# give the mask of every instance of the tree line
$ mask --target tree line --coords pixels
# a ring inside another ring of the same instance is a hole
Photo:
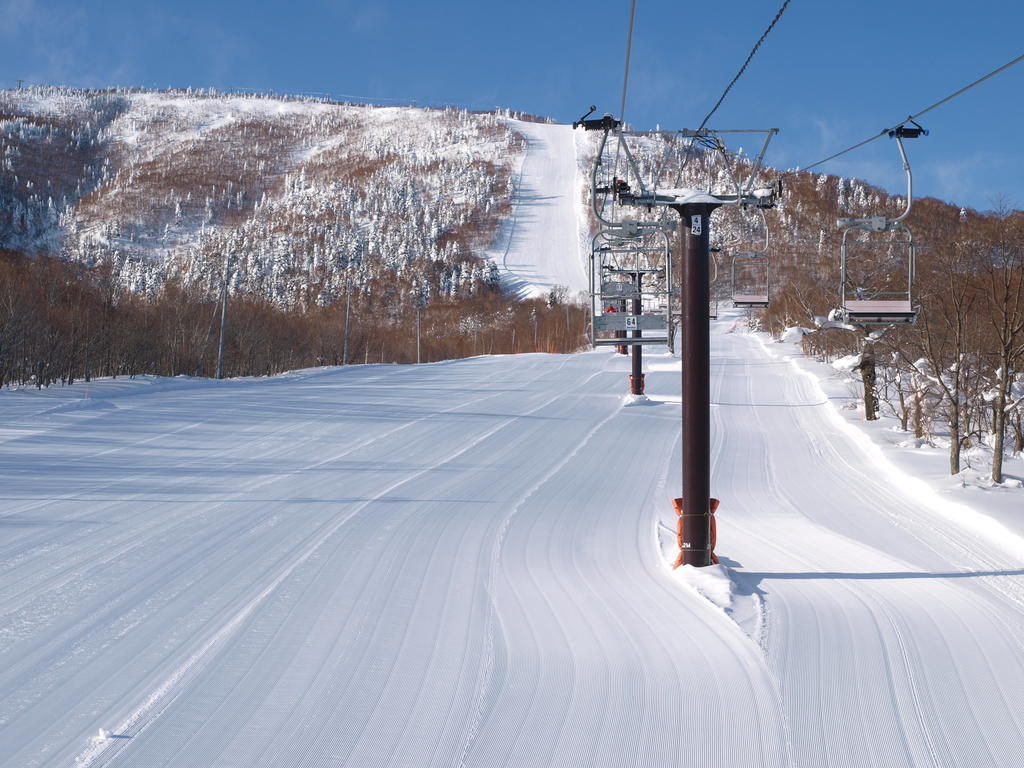
[[[430,296],[414,284],[358,285],[326,306],[316,304],[286,311],[262,296],[240,292],[229,296],[225,324],[224,376],[270,375],[303,367],[360,363],[418,363],[477,355],[531,352],[571,352],[583,346],[589,316],[584,306],[569,301],[557,289],[546,299],[517,301],[502,294],[496,286],[480,281],[457,296]],[[43,256],[30,259],[16,252],[0,250],[0,386],[48,386],[107,376],[134,376],[138,374],[212,376],[216,374],[221,311],[220,298],[170,279],[155,295],[142,295],[126,289],[107,264],[90,268]]]
[[[871,421],[883,413],[898,418],[901,428],[922,439],[948,435],[950,474],[961,472],[968,448],[984,445],[992,450],[991,478],[1003,483],[1003,461],[1007,452],[1024,452],[1024,212],[1003,205],[990,212],[967,211],[930,198],[916,202],[910,220],[918,253],[913,293],[918,312],[915,324],[884,327],[851,327],[822,320],[837,304],[838,246],[836,229],[826,229],[820,219],[835,216],[821,179],[807,175],[797,182],[801,213],[789,212],[789,240],[784,233],[772,254],[777,273],[771,306],[760,319],[766,329],[778,335],[787,327],[806,326],[816,329],[802,338],[806,353],[827,360],[856,354],[863,387],[865,417]],[[845,187],[846,205],[858,215],[898,208],[899,202],[869,188],[851,189],[850,183],[840,180],[836,187]],[[873,278],[895,284],[906,279],[905,270],[884,260],[870,266],[882,274]],[[861,197],[859,209],[852,199]]]

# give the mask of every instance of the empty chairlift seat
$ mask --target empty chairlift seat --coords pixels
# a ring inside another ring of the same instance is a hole
[[[913,200],[912,174],[903,143],[904,138],[917,138],[928,133],[920,125],[908,119],[910,126],[904,124],[887,132],[890,137],[895,138],[907,181],[906,209],[894,219],[883,215],[861,218],[841,218],[837,223],[843,233],[840,254],[840,299],[842,316],[849,323],[865,325],[885,325],[913,323],[916,318],[912,297],[916,263],[916,250],[912,232],[905,221],[911,211]],[[851,241],[851,233],[857,233],[858,239]],[[859,255],[854,255],[854,249],[860,251]]]
[[[767,295],[763,294],[741,294],[733,296],[734,306],[738,308],[765,308],[769,306],[769,299]]]
[[[913,323],[916,316],[911,300],[907,299],[897,300],[847,300],[844,307],[847,320],[852,323],[869,324],[890,324]]]
[[[733,257],[731,278],[732,300],[735,307],[745,309],[769,307],[769,266],[763,251],[738,251]]]

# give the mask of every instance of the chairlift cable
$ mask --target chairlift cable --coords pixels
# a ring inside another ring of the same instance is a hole
[[[892,127],[884,129],[877,134],[850,147],[809,165],[800,167],[782,174],[778,178],[784,178],[797,173],[809,170],[862,147],[895,130],[946,103],[1018,63],[1024,60],[1024,55],[1021,55],[989,73],[943,98],[939,101],[916,113],[909,116]]]
[[[767,28],[751,50],[742,66],[733,79],[726,88],[710,112],[705,116],[698,129],[701,130],[705,128],[708,122],[721,105],[732,88],[744,73],[750,63],[760,47],[774,27],[781,18],[791,1],[792,0],[785,0],[773,19]]]
[[[781,18],[792,0],[785,0],[768,26],[751,50],[740,69],[725,89],[713,107],[701,122],[697,130],[703,130],[711,118],[719,108],[733,87],[744,73],[764,41]],[[686,148],[685,154],[677,172],[675,187],[680,185],[682,178],[682,170],[688,163],[692,154],[695,142],[700,143],[707,149],[717,149],[716,145],[709,145],[696,139],[691,139]]]
[[[636,0],[632,0],[629,19],[623,85],[620,107],[619,120],[624,122],[631,60],[631,52],[633,37],[636,6]]]
[[[636,6],[636,0],[632,0],[631,4],[628,28],[623,84],[620,106],[619,117],[620,124],[624,124],[630,70],[631,56]],[[618,139],[612,177],[613,177],[613,183],[618,174],[618,169],[623,139],[620,134]]]

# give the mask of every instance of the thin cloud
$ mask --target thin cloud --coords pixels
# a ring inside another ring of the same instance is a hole
[[[325,9],[336,18],[343,20],[350,31],[362,35],[367,35],[387,28],[391,21],[392,14],[385,3],[379,2],[366,4],[352,0],[326,0],[323,5]]]
[[[963,158],[933,160],[928,170],[933,177],[935,185],[940,191],[943,199],[959,203],[967,199],[986,200],[993,209],[998,208],[998,202],[1009,200],[1009,189],[1000,189],[998,183],[993,183],[992,179],[1000,177],[997,172],[1020,164],[1016,158],[999,157],[990,152],[977,152]]]
[[[361,9],[359,12],[350,17],[350,25],[352,30],[358,33],[364,34],[368,34],[387,27],[390,16],[386,8],[376,5],[371,5]]]
[[[36,21],[38,16],[34,0],[0,0],[0,37],[13,37],[20,34],[22,27],[29,25]]]

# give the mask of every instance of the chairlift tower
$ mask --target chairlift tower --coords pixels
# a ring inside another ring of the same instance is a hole
[[[681,317],[682,339],[682,498],[677,509],[680,516],[680,555],[677,565],[707,566],[712,563],[710,472],[710,216],[721,205],[761,208],[773,208],[781,188],[779,184],[770,189],[754,189],[753,185],[769,143],[778,129],[726,131],[709,129],[641,132],[623,130],[621,123],[607,114],[599,119],[588,119],[593,109],[572,126],[602,132],[592,174],[591,190],[595,214],[603,226],[611,228],[622,227],[626,222],[607,219],[598,204],[598,194],[609,197],[616,205],[648,212],[671,209],[680,217],[678,258],[682,274]],[[763,134],[765,138],[760,152],[752,163],[745,181],[734,180],[734,190],[723,194],[691,189],[658,189],[656,177],[653,184],[646,183],[626,141],[627,137],[672,136],[696,141],[725,155],[724,134]],[[609,136],[616,135],[618,153],[625,157],[627,173],[620,179],[615,168],[609,183],[599,184],[598,177]],[[665,227],[661,221],[638,221],[638,227]]]

